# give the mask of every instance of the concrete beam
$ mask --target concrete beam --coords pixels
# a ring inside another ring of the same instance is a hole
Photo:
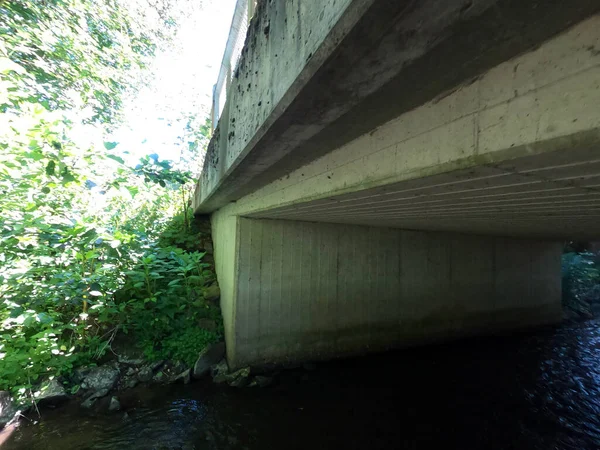
[[[504,61],[537,45],[573,24],[600,10],[597,0],[549,1],[541,3],[531,0],[424,0],[420,1],[346,0],[321,2],[319,8],[309,7],[303,2],[261,2],[252,23],[240,65],[232,83],[232,89],[220,123],[210,144],[204,171],[197,187],[194,203],[197,214],[210,212],[240,198],[343,145],[378,126],[426,102]]]
[[[600,16],[594,16],[542,45],[537,49],[500,64],[472,82],[461,86],[442,98],[436,99],[406,113],[224,208],[228,214],[262,218],[319,221],[510,236],[556,238],[598,238],[600,213],[600,74]]]

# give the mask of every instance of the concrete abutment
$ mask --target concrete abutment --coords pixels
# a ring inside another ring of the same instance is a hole
[[[213,215],[213,231],[217,272],[221,288],[229,365],[234,368],[250,365],[294,363],[370,352],[477,334],[484,334],[558,322],[561,318],[560,257],[561,245],[555,242],[437,232],[410,231],[388,228],[282,220],[250,219],[218,212]]]

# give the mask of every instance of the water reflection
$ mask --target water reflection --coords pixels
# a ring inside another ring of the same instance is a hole
[[[208,383],[147,389],[121,399],[126,412],[94,416],[75,408],[46,413],[38,426],[21,425],[3,449],[333,449],[418,449],[441,448],[478,449],[600,449],[600,322],[591,322],[546,329],[510,337],[478,338],[451,344],[402,351],[319,365],[316,371],[297,370],[283,373],[276,385],[266,389],[243,389],[221,388]]]

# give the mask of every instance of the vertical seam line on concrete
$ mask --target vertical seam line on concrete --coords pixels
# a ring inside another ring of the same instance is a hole
[[[455,275],[452,271],[455,257],[454,255],[458,238],[457,236],[451,236],[448,243],[447,252],[446,264],[448,265],[448,294],[449,294],[453,309],[455,310],[459,307],[457,299],[459,297],[456,295],[457,291],[454,281]]]
[[[477,82],[477,110],[475,114],[474,139],[474,144],[475,146],[474,151],[475,155],[478,155],[480,146],[479,144],[480,126],[480,117],[482,108],[481,107],[481,80],[479,77],[476,82]]]
[[[403,243],[404,235],[405,234],[402,230],[398,230],[398,249],[397,253],[398,263],[398,277],[400,298],[399,297],[398,301],[404,301],[405,297],[405,286],[403,278],[403,253],[404,247]],[[400,314],[397,318],[398,325],[400,326],[401,316]]]
[[[319,297],[319,303],[324,300],[325,302],[325,313],[323,317],[329,317],[330,312],[329,295],[325,295],[324,292],[325,287],[322,282],[323,278],[323,266],[328,270],[331,266],[331,254],[328,248],[323,244],[327,241],[327,237],[330,233],[330,224],[323,224],[327,227],[322,233],[318,241],[318,253],[320,254],[324,253],[327,258],[325,263],[318,266],[318,273],[317,294]],[[325,331],[324,320],[320,320],[321,336],[320,338],[323,342]]]
[[[284,232],[283,223],[278,221],[279,231],[279,256],[278,261],[279,269],[279,278],[280,278],[278,287],[279,291],[278,302],[278,311],[281,319],[282,308],[283,286],[284,281],[283,268],[283,259],[284,251],[283,253]],[[281,343],[283,331],[283,327],[280,322],[277,328],[278,334],[278,339]]]
[[[307,312],[306,316],[308,321],[307,327],[314,330],[314,324],[312,310],[313,305],[316,300],[315,298],[316,296],[313,288],[314,284],[314,269],[319,257],[318,253],[314,251],[315,247],[315,239],[318,232],[317,230],[311,230],[310,235],[310,241],[308,257],[309,257],[308,275],[307,294]]]
[[[233,342],[227,344],[232,346],[231,352],[235,361],[235,352],[237,345],[237,309],[238,305],[237,303],[239,287],[239,273],[240,265],[239,261],[240,251],[241,230],[240,221],[240,217],[234,216],[235,223],[234,263],[234,275],[231,304],[231,325],[234,331],[230,334]]]
[[[288,341],[284,344],[289,352],[289,338],[292,334],[292,316],[293,310],[292,306],[294,297],[292,276],[287,277],[288,290],[287,313],[287,335],[286,337]],[[294,241],[297,246],[297,241],[295,238],[296,231],[294,222],[290,222],[290,227],[284,227],[291,231],[292,237],[286,242],[290,244],[290,248],[288,252],[289,258],[289,270],[292,275],[294,272],[294,252],[290,251],[296,247],[293,245]]]
[[[244,262],[249,266],[246,270],[246,276],[243,281],[245,290],[244,301],[245,305],[242,305],[245,311],[244,314],[245,323],[243,328],[246,334],[243,338],[247,346],[250,336],[249,329],[250,317],[250,307],[251,301],[250,294],[251,292],[250,287],[252,279],[252,257],[250,254],[252,251],[252,234],[253,232],[251,219],[246,219],[243,228],[245,229],[244,234],[247,235],[247,240],[245,244],[245,254],[248,254],[247,258]],[[247,350],[245,350],[246,354]]]
[[[341,280],[340,267],[340,261],[341,239],[342,231],[345,227],[345,225],[341,225],[340,227],[335,227],[336,239],[336,272],[335,295],[335,304],[334,306],[335,312],[332,317],[335,317],[334,325],[334,330],[337,330],[339,322],[338,317],[339,313],[340,293],[340,284]],[[334,346],[337,346],[337,343],[334,337]]]
[[[261,348],[262,335],[263,335],[261,327],[261,312],[263,311],[262,304],[263,304],[262,299],[263,274],[263,257],[264,259],[263,244],[264,237],[266,225],[261,223],[259,227],[260,231],[259,249],[260,247],[259,256],[259,260],[258,277],[259,275],[258,286],[260,287],[257,292],[259,297],[255,300],[259,303],[257,308],[258,312],[256,320],[257,320],[257,332],[258,338],[256,344],[258,348]]]
[[[313,251],[317,258],[317,261],[313,273],[314,279],[311,284],[314,295],[315,309],[311,315],[311,319],[317,328],[320,341],[323,341],[322,331],[323,333],[323,317],[327,317],[327,307],[319,314],[323,299],[321,291],[321,282],[322,272],[326,266],[324,259],[325,252],[322,251],[323,236],[326,232],[320,227],[319,230],[315,237],[313,244]],[[325,227],[328,225],[324,223],[323,226]]]
[[[527,247],[528,257],[528,291],[529,297],[528,301],[535,296],[534,287],[532,284],[532,280],[534,275],[534,256],[532,252],[533,243],[528,240],[524,242]]]
[[[492,250],[491,254],[492,262],[492,273],[493,295],[493,307],[496,308],[498,301],[498,295],[497,291],[498,285],[498,275],[497,252],[497,248],[499,237],[492,237]]]
[[[304,287],[304,274],[303,273],[305,245],[305,222],[300,222],[299,233],[300,252],[299,263],[299,282],[298,287],[299,293],[298,297],[299,301],[299,312],[297,309],[297,319],[301,330],[305,327],[303,313],[303,308],[305,308],[305,294],[303,287]],[[309,303],[310,300],[306,299]],[[298,346],[298,343],[295,344]]]

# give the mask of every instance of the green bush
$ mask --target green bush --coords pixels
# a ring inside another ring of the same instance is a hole
[[[167,360],[182,361],[189,366],[193,365],[198,357],[199,352],[212,343],[217,342],[220,338],[217,333],[205,330],[196,326],[188,326],[182,330],[174,331],[162,340],[161,345],[157,347],[147,344],[143,351],[146,358],[152,361],[159,360]]]
[[[214,280],[214,275],[192,244],[198,239],[190,223],[190,198],[193,187],[190,174],[155,154],[142,158],[136,167],[128,167],[117,143],[108,141],[112,125],[118,125],[125,91],[134,90],[157,45],[171,35],[166,28],[152,27],[146,22],[153,14],[134,14],[129,1],[43,1],[0,1],[0,112],[3,122],[0,133],[0,390],[11,390],[22,399],[44,377],[69,373],[76,366],[93,362],[108,351],[118,330],[129,332],[145,348],[152,348],[164,355],[190,356],[190,350],[175,333],[189,335],[197,346],[216,337],[190,334],[198,317],[219,316],[213,305],[207,305],[201,295],[203,287]],[[209,128],[205,127],[199,131],[187,130],[181,140],[196,150]],[[180,160],[180,167],[193,167],[189,160]],[[181,215],[169,223],[169,218],[182,211]]]
[[[140,266],[125,273],[127,277],[125,285],[118,293],[117,309],[121,312],[123,329],[132,336],[143,350],[146,357],[151,360],[169,359],[193,362],[202,348],[222,337],[222,322],[219,307],[205,300],[202,295],[203,288],[214,280],[214,274],[209,265],[203,262],[204,253],[196,252],[189,252],[177,247],[156,247],[142,257]],[[215,331],[207,331],[198,326],[199,319],[211,319],[215,324]],[[181,218],[175,217],[174,222],[179,223]],[[186,233],[184,229],[178,234]]]
[[[587,315],[591,315],[591,303],[600,300],[598,297],[600,293],[600,265],[598,255],[587,252],[582,253],[570,252],[562,255],[562,293],[563,303],[566,308],[578,314]]]

